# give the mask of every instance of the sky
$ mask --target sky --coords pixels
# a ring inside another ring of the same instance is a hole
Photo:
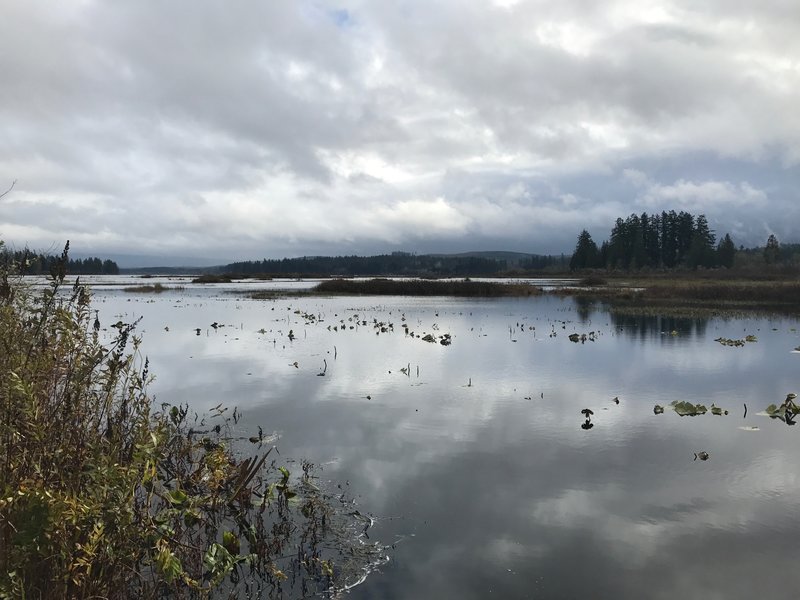
[[[800,241],[800,5],[796,0],[531,0],[346,0],[339,2],[300,0],[61,2],[0,0],[0,189],[15,188],[0,199],[0,238],[9,245],[58,250],[68,238],[74,252],[200,263],[310,255],[507,250],[537,253],[570,253],[583,227],[599,242],[607,238],[616,217],[675,209],[705,215],[719,236],[730,233],[737,245],[762,246],[770,233],[785,242]]]

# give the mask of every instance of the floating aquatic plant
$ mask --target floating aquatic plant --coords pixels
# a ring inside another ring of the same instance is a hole
[[[571,341],[575,343],[579,342],[584,343],[587,341],[591,341],[592,342],[596,341],[596,335],[597,335],[595,331],[591,331],[587,334],[585,333],[581,334],[575,333],[569,335],[568,338]]]
[[[720,337],[714,340],[722,345],[729,346],[737,347],[741,347],[748,343],[758,342],[755,335],[748,335],[743,339],[736,339],[726,338]]]
[[[699,404],[696,405],[687,401],[674,401],[669,404],[677,414],[681,416],[693,416],[707,412],[707,408],[703,405]]]

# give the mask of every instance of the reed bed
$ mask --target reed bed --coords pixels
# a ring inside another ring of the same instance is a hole
[[[376,278],[365,280],[341,279],[332,279],[321,282],[312,290],[316,293],[358,295],[422,296],[481,297],[529,296],[541,294],[540,290],[534,286],[519,284],[465,280],[394,279]]]

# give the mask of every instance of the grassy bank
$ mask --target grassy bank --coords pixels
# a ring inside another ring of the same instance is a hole
[[[150,379],[147,361],[139,356],[140,340],[135,334],[135,324],[115,325],[105,331],[91,308],[89,292],[81,285],[62,290],[67,262],[66,249],[45,291],[30,288],[13,275],[13,265],[0,266],[0,598],[41,600],[228,597],[239,583],[248,597],[277,597],[288,584],[317,592],[336,585],[333,556],[353,556],[340,537],[333,544],[326,537],[336,519],[333,500],[312,484],[308,464],[296,478],[272,460],[271,451],[258,436],[245,442],[252,449],[247,457],[239,455],[230,434],[239,417],[220,406],[204,417],[191,414],[186,406],[154,405],[145,390]]]
[[[667,306],[748,310],[752,309],[775,310],[796,313],[800,312],[800,281],[793,279],[768,278],[750,279],[731,279],[720,277],[638,277],[614,278],[575,288],[556,289],[555,294],[604,300],[619,306],[643,306],[660,307]]]
[[[418,279],[396,280],[377,278],[368,280],[332,279],[321,282],[312,290],[316,293],[328,294],[367,295],[482,297],[527,296],[541,294],[539,289],[533,286],[518,284],[510,284],[467,280],[428,280]]]

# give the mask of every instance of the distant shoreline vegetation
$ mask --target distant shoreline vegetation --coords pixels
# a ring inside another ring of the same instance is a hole
[[[27,249],[13,251],[4,247],[0,253],[0,264],[5,265],[14,265],[20,275],[50,275],[58,265],[62,257],[33,252]],[[102,260],[96,257],[81,259],[68,258],[66,266],[66,273],[76,275],[118,275],[120,270],[116,262],[109,259]]]
[[[406,252],[392,252],[394,253],[369,256],[320,256],[261,260],[231,263],[221,268],[222,273],[245,276],[260,275],[279,277],[368,277],[395,276],[418,277],[459,277],[500,276],[514,272],[541,271],[559,272],[568,269],[568,258],[563,255],[540,255],[509,252],[483,252],[451,255],[433,254],[417,254]]]

